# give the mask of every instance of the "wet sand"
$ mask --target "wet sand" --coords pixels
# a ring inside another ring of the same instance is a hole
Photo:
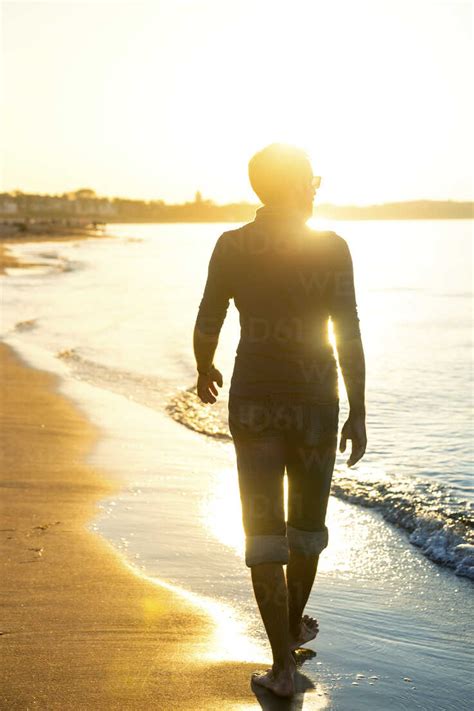
[[[10,252],[6,243],[2,240],[0,240],[0,275],[6,274],[6,269],[11,268],[23,266],[35,266],[35,263],[22,262],[20,263]]]
[[[99,437],[99,432],[65,397],[56,392],[56,376],[28,367],[7,344],[0,343],[1,406],[0,415],[2,442],[0,451],[2,496],[0,538],[0,589],[3,603],[0,624],[0,708],[11,709],[39,708],[52,709],[234,709],[256,701],[249,687],[249,678],[256,665],[230,662],[212,663],[199,659],[211,643],[215,622],[204,610],[129,570],[113,547],[85,526],[97,512],[97,502],[119,489],[119,482],[82,463]],[[3,249],[4,266],[15,266]]]
[[[5,275],[7,268],[38,266],[43,263],[20,261],[9,251],[9,245],[13,245],[22,243],[43,242],[55,242],[74,241],[86,239],[94,239],[103,238],[114,239],[114,237],[106,233],[98,233],[90,231],[82,234],[76,233],[52,234],[44,233],[40,234],[30,233],[10,235],[6,234],[4,235],[0,234],[0,275]]]

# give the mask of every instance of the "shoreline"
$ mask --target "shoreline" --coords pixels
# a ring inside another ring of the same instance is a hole
[[[1,590],[4,602],[0,626],[1,664],[0,679],[0,707],[9,708],[77,709],[77,699],[81,698],[81,708],[90,709],[235,709],[256,700],[247,683],[255,663],[200,660],[200,656],[210,648],[217,624],[207,610],[134,571],[106,539],[87,528],[102,500],[120,491],[120,481],[83,462],[101,434],[71,400],[57,391],[58,376],[29,366],[12,347],[0,341],[0,370],[2,377],[0,420],[3,437],[0,451],[3,525],[1,532]],[[0,242],[0,273],[5,274],[5,267],[26,267],[30,264],[14,258]],[[77,234],[62,239],[78,239]]]
[[[106,233],[92,233],[94,232],[80,233],[65,232],[59,235],[51,233],[24,233],[16,235],[8,234],[0,234],[0,276],[7,275],[6,269],[11,268],[23,268],[40,266],[44,266],[42,262],[29,262],[20,260],[12,254],[10,248],[18,244],[42,242],[63,242],[102,238],[115,239],[113,235]]]

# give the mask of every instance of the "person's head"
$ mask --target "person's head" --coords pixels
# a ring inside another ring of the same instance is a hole
[[[253,190],[264,205],[273,206],[289,207],[302,211],[306,216],[311,216],[316,188],[311,163],[309,157],[305,151],[295,146],[283,143],[273,143],[258,151],[250,160],[248,166],[249,179]]]

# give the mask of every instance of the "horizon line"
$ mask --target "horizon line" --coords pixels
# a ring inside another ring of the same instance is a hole
[[[14,198],[19,196],[13,194],[15,193],[27,196],[50,197],[62,197],[82,192],[81,191],[94,193],[94,196],[87,199],[110,200],[127,200],[145,203],[161,203],[168,206],[173,206],[189,204],[210,204],[218,207],[222,207],[230,205],[244,205],[255,207],[263,204],[260,202],[253,202],[246,200],[232,201],[221,203],[216,202],[211,198],[206,198],[202,197],[201,200],[196,200],[196,194],[194,200],[186,200],[182,202],[167,202],[161,198],[139,198],[127,196],[98,194],[93,188],[80,188],[60,193],[25,192],[19,188],[0,192],[0,197],[7,196]],[[407,204],[424,202],[439,203],[467,203],[474,204],[474,198],[468,199],[460,199],[446,198],[442,199],[424,198],[420,198],[405,200],[393,200],[377,203],[345,203],[315,202],[314,209],[319,206],[324,207],[374,207],[398,204]]]

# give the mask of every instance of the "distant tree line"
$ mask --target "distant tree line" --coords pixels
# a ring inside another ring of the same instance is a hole
[[[208,199],[204,199],[198,190],[193,201],[180,204],[168,204],[161,200],[138,200],[116,197],[110,198],[97,196],[93,189],[84,188],[76,191],[57,195],[26,194],[18,190],[0,194],[0,219],[10,221],[17,219],[52,220],[63,220],[69,218],[85,218],[89,220],[104,222],[244,222],[252,220],[259,205],[245,202],[241,202],[219,205]],[[419,200],[364,206],[348,206],[325,204],[315,205],[315,217],[341,220],[378,219],[464,219],[473,217],[473,202]]]

